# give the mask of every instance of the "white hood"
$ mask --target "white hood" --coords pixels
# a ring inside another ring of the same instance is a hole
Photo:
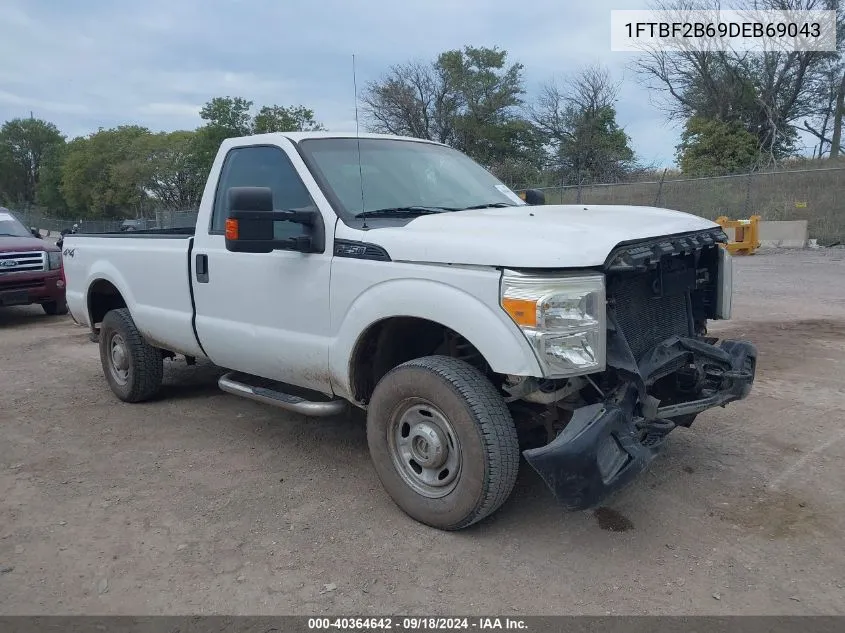
[[[339,223],[337,238],[361,240],[384,247],[394,261],[404,261],[499,266],[518,268],[570,268],[602,265],[610,252],[621,242],[702,230],[718,226],[711,221],[689,214],[660,208],[629,206],[552,205],[531,206],[526,206],[443,213],[415,218],[403,226],[357,231]]]

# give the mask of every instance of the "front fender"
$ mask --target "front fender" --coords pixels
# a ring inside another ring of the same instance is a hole
[[[521,331],[498,305],[491,306],[466,291],[443,282],[413,278],[404,278],[381,282],[363,291],[350,305],[340,325],[328,356],[334,393],[352,399],[351,378],[351,359],[358,343],[370,327],[380,321],[393,317],[414,317],[431,321],[452,329],[476,347],[496,373],[529,376],[542,376],[542,371],[533,350]]]

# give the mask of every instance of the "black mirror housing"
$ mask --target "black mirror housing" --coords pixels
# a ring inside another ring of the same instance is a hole
[[[274,211],[272,189],[263,187],[233,187],[228,190],[228,212],[225,230],[225,239],[226,249],[233,252],[267,253],[277,250],[291,250],[309,253],[320,253],[325,251],[325,233],[322,215],[317,210],[299,211]],[[274,222],[287,221],[302,225],[305,229],[304,235],[282,240],[275,239]]]
[[[542,190],[534,189],[529,189],[525,191],[523,196],[521,196],[526,203],[533,206],[541,205],[545,205],[545,195]]]
[[[272,190],[268,187],[233,187],[227,190],[228,202],[228,210],[263,212],[268,213],[274,211]]]

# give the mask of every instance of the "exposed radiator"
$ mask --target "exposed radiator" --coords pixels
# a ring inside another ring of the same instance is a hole
[[[655,276],[652,272],[628,277],[619,276],[609,280],[608,294],[615,308],[616,319],[627,340],[632,352],[637,360],[656,344],[674,335],[691,336],[686,295],[660,296],[653,290]]]

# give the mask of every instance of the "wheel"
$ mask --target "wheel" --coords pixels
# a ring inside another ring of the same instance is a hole
[[[99,342],[101,362],[105,376],[113,392],[122,400],[128,402],[139,402],[150,399],[157,393],[162,383],[163,371],[163,360],[159,349],[148,344],[136,327],[127,308],[109,311],[104,318],[100,329]]]
[[[59,301],[54,301],[41,304],[44,311],[47,315],[66,315],[68,312],[68,307],[65,301],[57,302]]]
[[[367,435],[370,454],[379,478],[389,495],[402,510],[417,521],[444,530],[457,530],[470,526],[496,511],[511,493],[517,476],[519,461],[519,446],[514,424],[506,404],[491,382],[473,366],[451,357],[431,356],[406,362],[387,373],[376,386],[368,408]]]

